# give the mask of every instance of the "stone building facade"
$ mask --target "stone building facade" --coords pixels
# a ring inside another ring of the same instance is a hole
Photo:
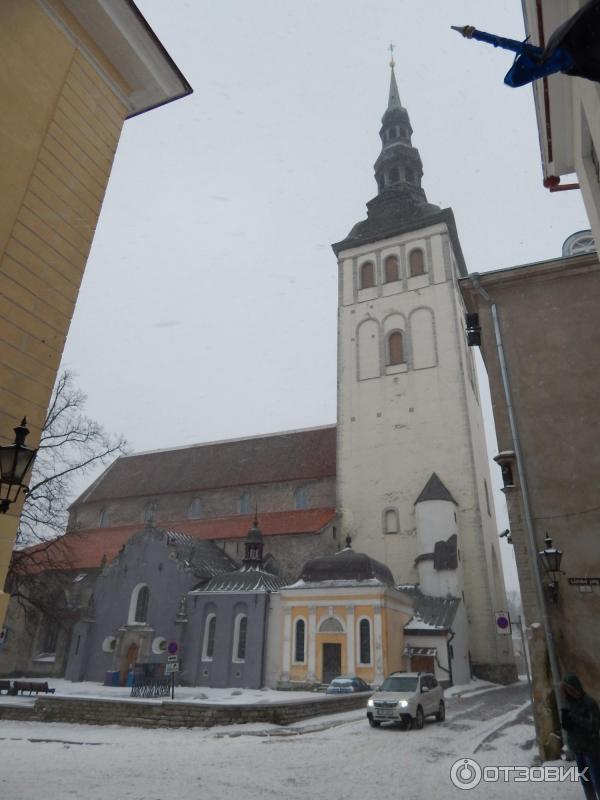
[[[596,252],[498,270],[461,279],[461,290],[470,311],[479,315],[481,350],[488,372],[499,450],[498,461],[502,467],[525,620],[530,632],[536,721],[542,752],[550,756],[555,726],[552,677],[549,672],[542,622],[542,612],[535,586],[536,563],[545,588],[544,604],[550,623],[560,673],[577,672],[589,692],[600,697],[598,657],[600,650],[600,543],[597,532],[600,522],[600,491],[597,477],[600,469],[600,419],[597,412],[597,399],[600,392],[600,335],[597,320],[600,297],[600,266]],[[518,467],[492,317],[491,305],[495,305],[522,459],[523,475]],[[538,554],[544,549],[547,534],[563,555],[557,593],[552,594]],[[524,490],[527,494],[534,549],[528,543]]]

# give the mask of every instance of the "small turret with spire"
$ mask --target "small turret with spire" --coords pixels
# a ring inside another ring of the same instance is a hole
[[[253,523],[244,542],[244,548],[243,569],[248,570],[261,570],[263,563],[263,536],[258,524],[258,513],[256,507]]]

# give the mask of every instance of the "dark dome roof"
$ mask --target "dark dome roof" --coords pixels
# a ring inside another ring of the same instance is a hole
[[[360,582],[375,579],[386,585],[394,586],[393,575],[387,566],[365,554],[356,552],[351,547],[347,547],[335,554],[312,559],[304,564],[299,580],[309,583],[331,581],[351,581]]]

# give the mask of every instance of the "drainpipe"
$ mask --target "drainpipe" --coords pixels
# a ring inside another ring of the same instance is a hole
[[[492,318],[496,345],[501,372],[502,381],[514,451],[519,475],[524,516],[526,538],[532,567],[537,601],[540,608],[551,672],[556,704],[560,719],[561,700],[560,691],[560,674],[556,656],[554,639],[550,623],[537,554],[538,549],[536,544],[530,503],[528,486],[514,408],[497,307],[488,292],[481,286],[479,273],[474,273],[469,276],[476,291],[489,305]]]
[[[447,648],[448,670],[443,670],[449,673],[449,677],[450,685],[453,686],[454,685],[453,676],[452,665],[451,648],[451,644],[456,635],[454,631],[450,629],[451,636],[446,640]],[[439,666],[444,669],[441,665]],[[437,660],[437,653],[436,658]]]

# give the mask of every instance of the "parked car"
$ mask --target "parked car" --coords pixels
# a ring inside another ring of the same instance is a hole
[[[421,730],[426,716],[435,716],[436,720],[442,722],[445,718],[445,706],[443,688],[432,673],[410,673],[396,672],[388,676],[367,703],[367,716],[371,727],[379,727],[382,722],[401,722]]]
[[[340,676],[332,680],[326,691],[327,694],[338,694],[364,692],[368,692],[372,691],[371,687],[362,679],[353,675],[349,675],[345,676]]]

